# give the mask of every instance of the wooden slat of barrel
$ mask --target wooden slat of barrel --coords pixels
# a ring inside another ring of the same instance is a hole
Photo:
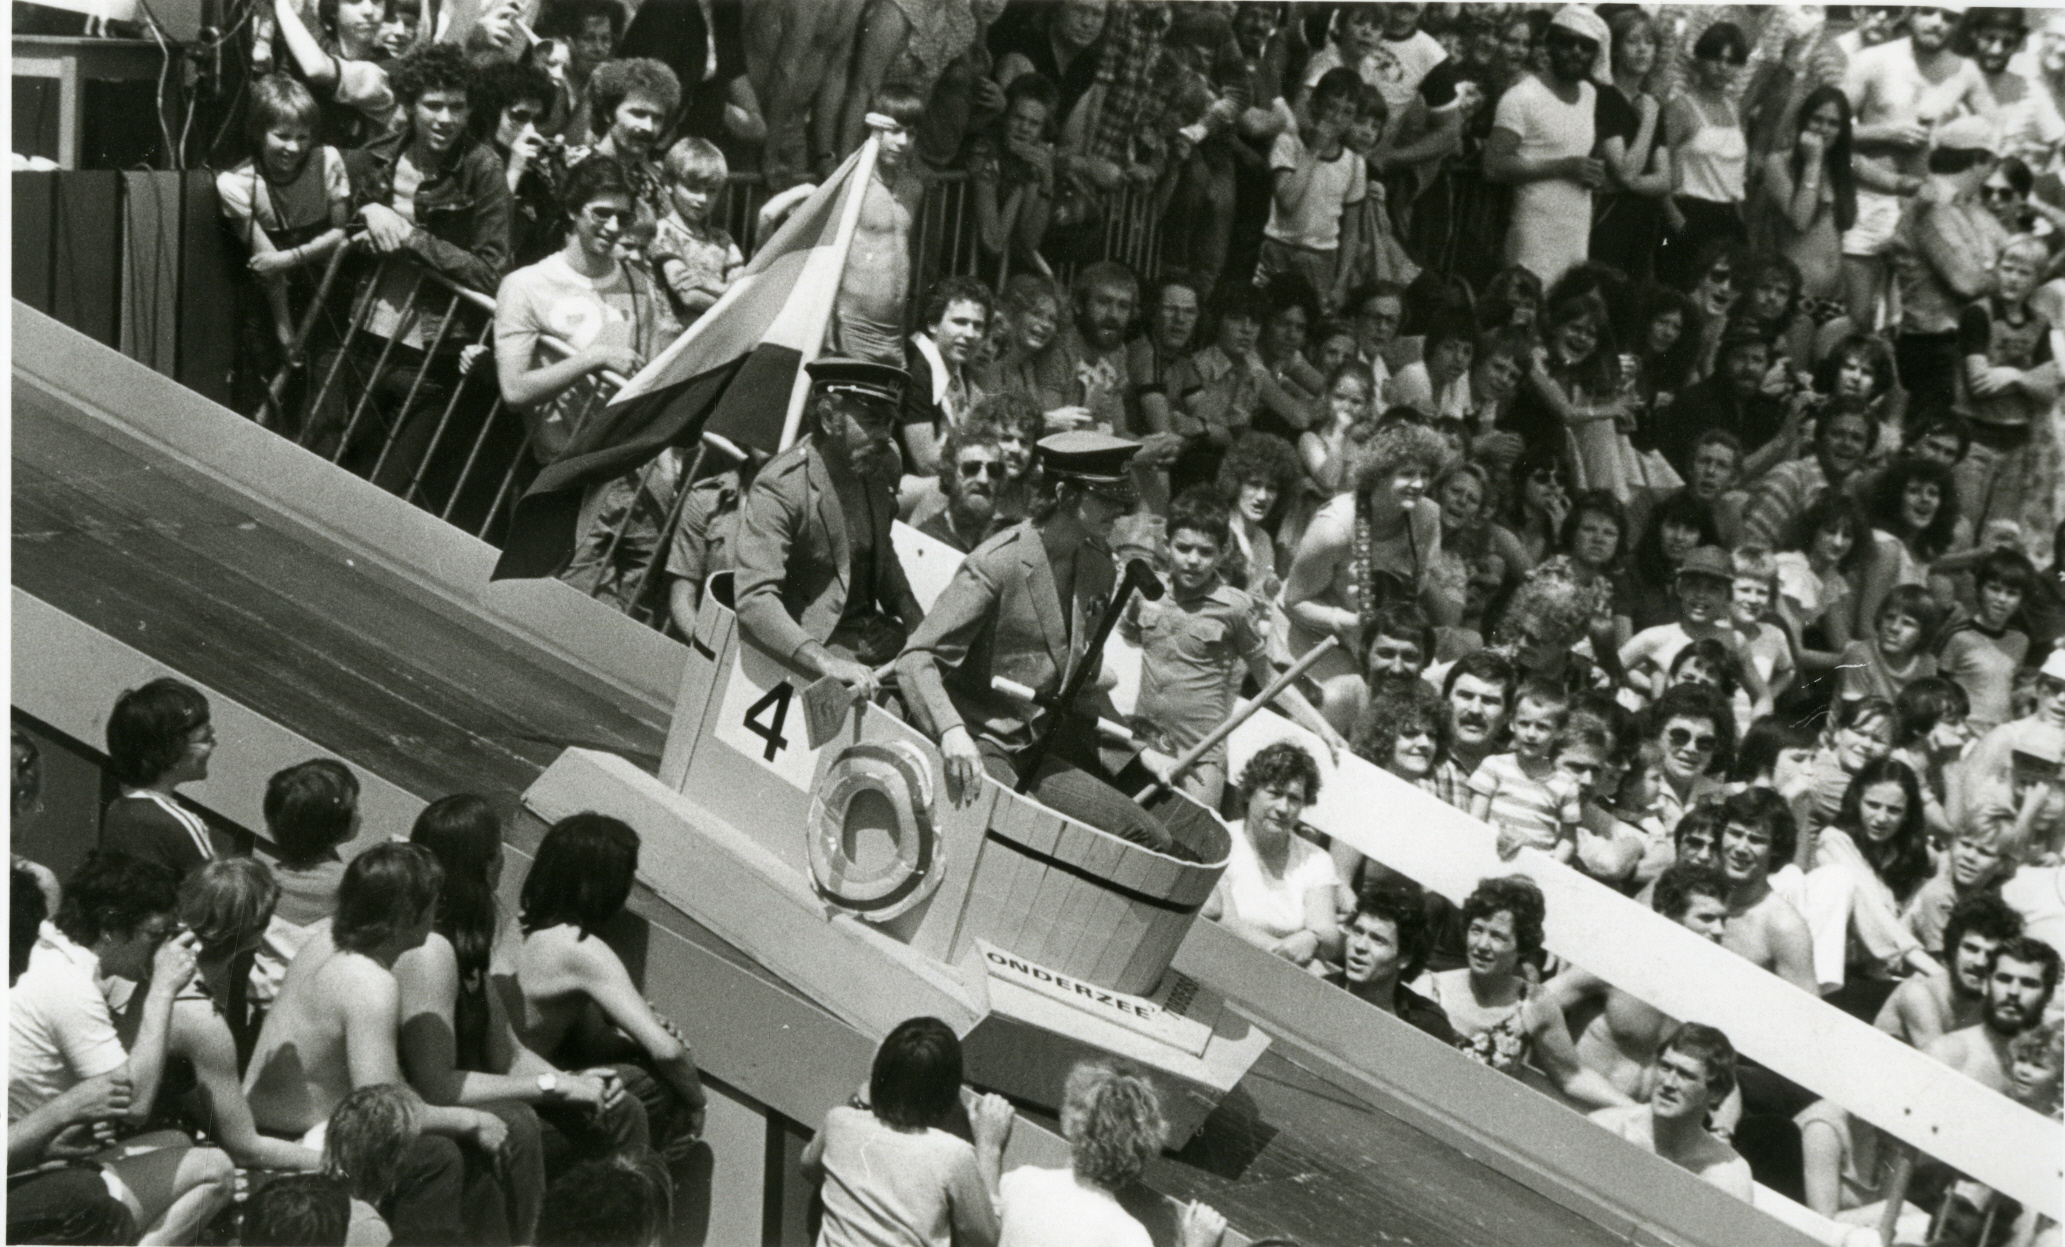
[[[1201,907],[1210,896],[1224,870],[1224,861],[1213,863],[1197,863],[1177,861],[1173,863],[1175,867],[1174,879],[1165,891],[1149,894],[1165,896],[1171,903],[1188,908]]]
[[[1108,893],[1098,919],[1110,934],[1099,953],[1094,972],[1096,982],[1117,983],[1127,978],[1127,971],[1142,941],[1150,930],[1150,921],[1141,909],[1123,897]]]
[[[1042,863],[1035,866],[1039,875],[1039,886],[1032,896],[1022,918],[1014,949],[1058,971],[1070,970],[1055,956],[1066,932],[1058,927],[1059,914],[1071,894],[1090,885],[1055,867]]]
[[[1139,995],[1149,994],[1159,982],[1193,920],[1188,915],[1180,915],[1137,901],[1129,901],[1128,906],[1145,927],[1125,971],[1115,982],[1116,989]]]
[[[1101,920],[1112,892],[1082,885],[1081,881],[1071,880],[1075,884],[1064,892],[1054,914],[1054,926],[1044,943],[1053,958],[1052,965],[1066,969],[1072,975],[1097,983],[1095,969],[1099,954],[1112,935],[1108,923]]]

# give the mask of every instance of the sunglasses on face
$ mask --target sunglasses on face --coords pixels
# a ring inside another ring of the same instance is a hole
[[[2015,197],[2015,191],[2010,187],[1981,186],[1981,195],[1984,200],[1991,202],[2012,202]]]
[[[629,223],[633,218],[634,214],[632,210],[600,206],[590,206],[583,210],[588,219],[597,224],[620,223]]]
[[[1697,734],[1683,727],[1673,727],[1666,732],[1666,741],[1671,748],[1680,749],[1690,748],[1702,752],[1710,752],[1717,747],[1717,737],[1711,733]]]
[[[974,479],[981,475],[993,480],[1002,480],[1005,475],[1005,468],[1002,463],[991,461],[979,462],[963,462],[958,465],[959,475],[965,479]]]

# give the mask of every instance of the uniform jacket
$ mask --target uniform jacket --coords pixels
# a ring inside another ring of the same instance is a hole
[[[791,663],[805,642],[829,640],[845,611],[851,587],[851,556],[845,512],[823,456],[807,436],[768,463],[757,476],[742,505],[735,542],[735,598],[738,621],[756,643]],[[911,628],[924,617],[895,552],[890,531],[897,509],[893,493],[879,478],[868,476],[862,485],[868,498],[875,553],[873,595],[876,604]]]
[[[997,534],[968,554],[920,627],[913,634],[896,666],[906,698],[920,689],[923,705],[917,708],[938,735],[956,725],[965,725],[973,735],[1015,750],[1033,743],[1033,713],[1025,705],[990,689],[991,676],[1002,676],[1047,695],[1058,692],[1067,674],[1082,660],[1088,636],[1113,592],[1116,574],[1108,554],[1085,545],[1078,556],[1071,628],[1067,626],[1046,551],[1034,525],[1028,520]],[[942,701],[913,676],[929,664],[941,670],[947,695]]]

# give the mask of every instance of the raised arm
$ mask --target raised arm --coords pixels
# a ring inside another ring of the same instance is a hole
[[[891,65],[911,36],[910,24],[894,0],[870,0],[863,12],[845,88],[840,124],[838,153],[843,154],[859,147],[867,133],[865,114],[876,90],[882,86]]]
[[[338,84],[341,72],[337,59],[324,49],[307,27],[292,0],[274,0],[273,10],[279,33],[309,86],[318,91],[328,91]]]
[[[126,1066],[133,1097],[125,1118],[130,1126],[141,1126],[149,1119],[157,1097],[169,1044],[171,1012],[175,996],[194,976],[196,938],[188,931],[162,943],[153,957],[153,970],[136,1036],[130,1047]]]

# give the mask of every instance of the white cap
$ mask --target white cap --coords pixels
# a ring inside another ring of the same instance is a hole
[[[2048,678],[2065,681],[2065,647],[2053,648],[2040,670],[2041,675]]]

